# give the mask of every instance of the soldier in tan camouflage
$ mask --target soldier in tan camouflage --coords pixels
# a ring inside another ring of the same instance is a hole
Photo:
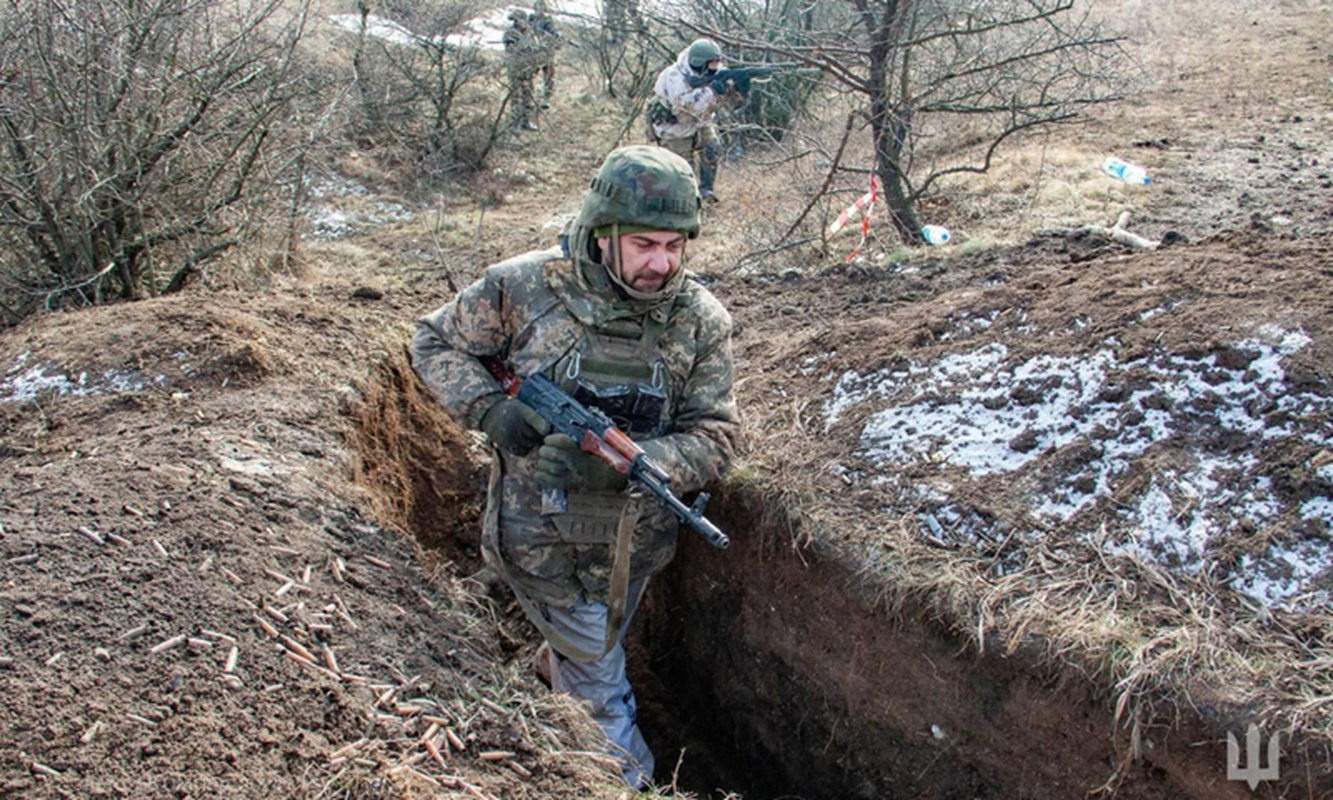
[[[615,470],[582,451],[571,438],[554,433],[532,409],[506,394],[479,359],[499,357],[522,377],[539,372],[606,413],[670,474],[674,491],[687,494],[722,476],[732,457],[739,426],[734,398],[730,316],[716,299],[681,268],[686,242],[699,234],[700,198],[692,169],[683,159],[659,147],[633,146],[612,152],[592,181],[566,247],[534,252],[492,266],[452,301],[421,320],[412,346],[414,366],[436,397],[459,421],[486,432],[495,450],[483,532],[483,551],[488,563],[508,580],[529,617],[543,634],[551,685],[589,701],[593,716],[622,754],[624,779],[637,788],[651,780],[654,760],[638,729],[621,638],[651,576],[669,564],[676,546],[677,520],[671,512],[644,498]]]
[[[653,141],[693,163],[697,153],[699,183],[702,199],[707,203],[717,203],[715,184],[723,153],[723,146],[714,121],[718,107],[724,97],[712,83],[692,87],[690,79],[714,74],[725,67],[722,49],[710,39],[699,39],[680,52],[675,62],[663,69],[655,82],[653,97],[649,104],[650,133]]]
[[[505,55],[505,65],[511,88],[512,128],[516,133],[537,128],[535,120],[537,112],[533,87],[534,79],[543,59],[540,42],[529,24],[528,14],[520,9],[515,9],[508,14],[512,26],[504,32],[502,39]]]
[[[548,109],[554,97],[556,82],[556,54],[563,42],[553,18],[548,12],[545,0],[533,0],[531,13],[528,18],[528,23],[537,42],[540,53],[538,70],[543,80],[543,89],[539,108]]]

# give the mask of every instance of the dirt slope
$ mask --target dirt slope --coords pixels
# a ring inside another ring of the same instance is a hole
[[[0,351],[5,373],[0,411],[0,550],[0,714],[7,743],[0,751],[0,795],[19,797],[394,797],[448,776],[508,797],[588,797],[605,779],[584,725],[556,697],[532,697],[533,680],[499,656],[518,644],[501,633],[485,588],[459,569],[426,570],[411,538],[375,522],[393,523],[403,492],[431,501],[440,536],[476,521],[474,474],[464,458],[438,462],[431,487],[400,486],[376,455],[399,442],[393,425],[422,401],[393,389],[405,376],[365,368],[393,360],[368,333],[400,324],[406,313],[391,304],[350,301],[346,287],[327,292],[280,293],[275,297],[184,297],[44,318],[6,335]],[[429,406],[437,441],[420,442],[424,458],[467,445]],[[448,768],[435,763],[419,740],[439,739]],[[359,474],[377,490],[374,503],[352,481]],[[510,753],[494,763],[476,758],[484,750]],[[348,446],[353,429],[364,445],[364,458]],[[590,751],[582,756],[552,755],[563,749]],[[465,748],[448,745],[446,726]]]
[[[1329,239],[1294,242],[1245,233],[1151,254],[1132,254],[1076,240],[1046,238],[1026,247],[927,265],[911,276],[854,266],[819,278],[719,283],[715,288],[742,318],[743,388],[755,481],[802,512],[797,537],[835,543],[884,603],[938,619],[981,651],[1022,652],[1025,662],[1069,665],[1091,677],[1104,709],[1162,733],[1192,721],[1206,723],[1180,751],[1207,754],[1203,771],[1221,781],[1225,735],[1256,720],[1287,735],[1287,776],[1298,770],[1293,791],[1328,791],[1330,598],[1333,594],[1333,393]],[[854,673],[843,690],[867,678]]]

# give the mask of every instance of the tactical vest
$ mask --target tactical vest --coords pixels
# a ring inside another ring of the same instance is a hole
[[[585,329],[585,335],[552,367],[548,376],[584,404],[602,410],[616,426],[636,440],[655,437],[666,432],[674,400],[666,366],[657,353],[657,343],[666,326],[649,316],[643,316],[641,322],[627,319],[614,320],[600,327]],[[615,541],[619,521],[628,501],[623,492],[564,492],[543,493],[543,511],[556,527],[562,540],[574,544],[610,544]]]

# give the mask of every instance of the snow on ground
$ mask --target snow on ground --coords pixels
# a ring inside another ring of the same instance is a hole
[[[308,188],[308,208],[306,216],[311,228],[310,236],[319,239],[343,238],[360,234],[370,227],[393,222],[410,221],[415,214],[402,204],[371,198],[370,190],[365,186],[337,175],[310,181]],[[343,202],[349,198],[363,198],[350,208]]]
[[[1120,519],[1123,541],[1107,543],[1110,551],[1153,559],[1168,567],[1195,575],[1207,565],[1209,540],[1246,520],[1258,529],[1277,520],[1283,510],[1256,456],[1218,445],[1227,441],[1272,442],[1294,436],[1321,447],[1333,447],[1333,433],[1317,421],[1333,410],[1333,400],[1287,385],[1282,361],[1311,342],[1304,333],[1267,327],[1232,345],[1225,359],[1213,354],[1198,358],[1161,354],[1120,363],[1112,339],[1088,356],[1015,358],[1002,342],[944,356],[931,363],[905,362],[865,375],[850,371],[839,376],[824,409],[829,429],[850,409],[868,402],[881,409],[867,418],[861,433],[859,455],[891,476],[904,465],[928,462],[964,468],[972,477],[1022,475],[1034,487],[1029,508],[1045,525],[1062,526],[1110,495],[1112,485],[1157,444],[1168,440],[1189,454],[1193,464],[1158,470],[1138,497],[1108,511]],[[1234,585],[1270,605],[1302,600],[1310,581],[1333,567],[1333,547],[1326,538],[1273,546],[1263,558],[1244,563]],[[1333,531],[1333,501],[1319,497],[1303,504],[1298,515]],[[1329,481],[1333,465],[1325,465],[1318,474]],[[1328,602],[1327,591],[1313,599]]]
[[[451,32],[444,37],[445,43],[459,47],[478,47],[491,50],[503,50],[501,38],[504,30],[510,26],[508,15],[515,8],[531,13],[531,6],[506,5],[465,21],[457,31]],[[397,22],[370,14],[367,19],[367,35],[393,44],[406,45],[436,42],[438,37],[412,31]],[[597,0],[555,0],[547,3],[548,11],[559,21],[583,20],[589,22],[601,18],[601,3]],[[361,21],[359,15],[353,14],[330,15],[330,20],[340,28],[354,33],[359,32]]]
[[[29,351],[17,357],[0,383],[0,403],[21,403],[30,401],[44,394],[52,393],[63,396],[89,396],[141,391],[151,386],[162,386],[167,380],[163,374],[152,378],[132,371],[122,370],[110,370],[96,376],[83,371],[76,377],[72,378],[62,372],[54,364],[38,364],[28,367]]]

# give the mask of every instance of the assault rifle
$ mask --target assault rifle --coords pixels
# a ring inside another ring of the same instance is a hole
[[[703,515],[710,495],[701,492],[692,506],[685,505],[669,488],[670,476],[626,434],[620,430],[599,410],[585,406],[544,375],[535,374],[523,379],[516,375],[498,358],[484,357],[480,359],[506,392],[534,410],[558,432],[569,436],[579,443],[582,450],[601,459],[627,478],[649,491],[681,520],[697,530],[710,544],[722,550],[730,546],[730,538]]]
[[[795,65],[783,64],[726,68],[710,74],[685,76],[691,89],[695,89],[710,85],[717,94],[721,95],[734,88],[741,96],[748,97],[753,79],[767,78],[775,74],[817,74],[823,71],[817,68],[791,68]]]

